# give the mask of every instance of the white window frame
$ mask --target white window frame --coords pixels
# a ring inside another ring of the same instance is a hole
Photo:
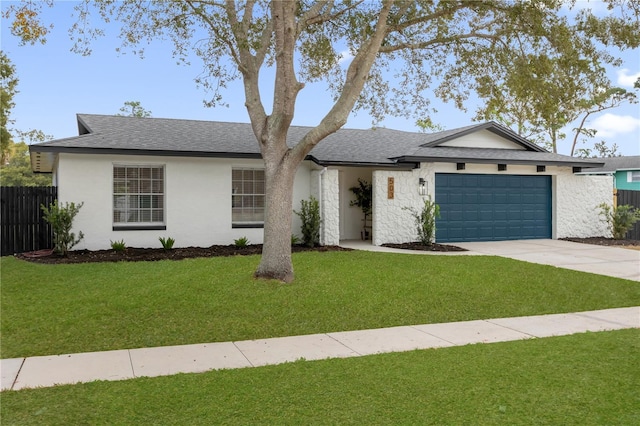
[[[231,188],[232,192],[231,205],[232,228],[260,228],[264,227],[265,194],[265,188],[266,184],[264,176],[264,168],[248,167],[232,167],[231,180]],[[262,179],[256,179],[256,173],[261,174]],[[243,175],[239,178],[238,173]]]
[[[640,171],[628,171],[627,174],[627,182],[631,183],[634,182],[640,182]]]
[[[166,168],[164,164],[137,164],[114,163],[112,169],[112,220],[113,230],[166,230]],[[117,168],[120,173],[124,168],[124,174],[116,175]],[[149,170],[149,174],[144,174],[140,170]],[[159,178],[157,172],[158,168],[161,172]],[[116,220],[117,217],[125,220]]]

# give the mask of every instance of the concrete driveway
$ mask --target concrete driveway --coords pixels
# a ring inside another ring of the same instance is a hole
[[[353,240],[341,241],[340,245],[344,247],[362,250],[433,255],[495,255],[533,263],[544,264],[569,269],[631,280],[640,281],[640,251],[615,247],[595,245],[548,239],[527,240],[457,243],[450,244],[470,250],[466,252],[429,252],[393,249],[379,246],[372,246],[370,241],[359,241]]]
[[[632,280],[640,281],[640,251],[616,247],[603,246],[548,239],[537,239],[533,240],[525,240],[490,242],[455,243],[455,245],[480,254],[495,255],[529,262],[543,264],[580,271]]]

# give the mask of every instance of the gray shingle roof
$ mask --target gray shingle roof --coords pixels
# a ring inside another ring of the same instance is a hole
[[[498,124],[490,122],[430,134],[400,131],[382,128],[372,129],[341,129],[329,136],[313,149],[309,155],[310,159],[322,165],[342,164],[347,165],[407,166],[422,161],[473,162],[505,162],[551,164],[581,166],[600,165],[595,162],[549,153]],[[57,152],[101,152],[134,154],[236,157],[260,157],[260,151],[250,124],[158,118],[145,118],[84,114],[78,114],[79,136],[30,145],[33,170],[43,171],[52,164],[53,154]],[[445,141],[483,129],[494,132],[523,146],[525,150],[461,148],[437,146]],[[312,127],[291,126],[288,137],[288,143],[291,147],[309,131]]]
[[[602,167],[587,168],[582,172],[586,173],[604,173],[602,174],[614,173],[617,171],[621,171],[640,170],[640,156],[622,156],[620,157],[600,158],[596,159],[605,163]]]

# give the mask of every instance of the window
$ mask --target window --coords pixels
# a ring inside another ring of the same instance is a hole
[[[631,171],[629,172],[628,173],[628,182],[640,182],[640,171]]]
[[[264,169],[232,169],[232,227],[262,227],[264,223],[265,183],[264,173]]]
[[[113,165],[113,220],[114,230],[129,229],[164,229],[165,211],[164,188],[164,166]]]

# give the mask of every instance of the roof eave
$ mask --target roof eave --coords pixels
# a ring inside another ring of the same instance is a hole
[[[419,163],[415,162],[364,162],[342,161],[322,160],[310,155],[309,155],[304,159],[311,161],[320,166],[325,167],[355,167],[380,168],[403,169],[413,169],[419,167]]]
[[[187,157],[202,157],[225,158],[243,158],[262,159],[261,153],[222,152],[193,151],[171,150],[159,150],[137,149],[115,148],[81,147],[38,146],[34,144],[30,150],[31,152],[56,153],[91,154],[131,155],[158,156]]]
[[[580,161],[558,160],[544,160],[506,159],[496,158],[486,159],[459,157],[434,157],[424,156],[416,157],[406,156],[395,158],[398,162],[419,162],[417,163],[428,162],[457,163],[484,164],[499,164],[534,165],[565,166],[576,167],[598,167],[598,163]]]

